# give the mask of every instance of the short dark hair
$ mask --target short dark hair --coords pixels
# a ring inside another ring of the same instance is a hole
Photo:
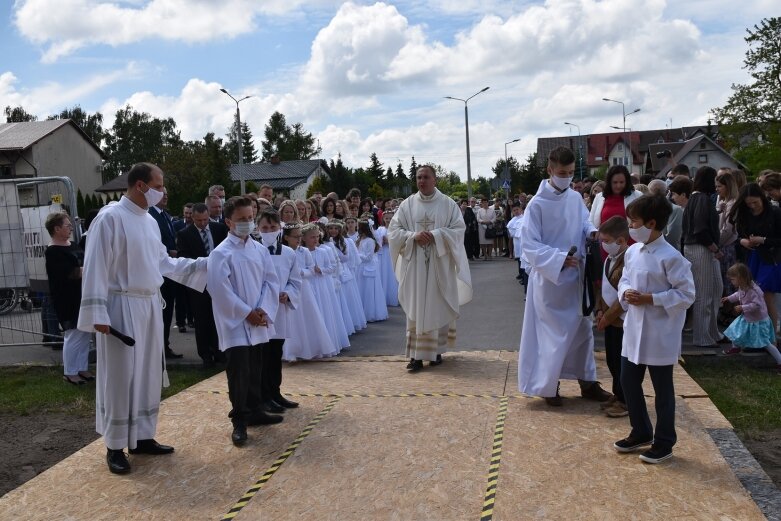
[[[185,203],[183,207],[184,208],[192,209],[192,208],[194,205],[194,203],[190,202],[186,203]]]
[[[429,169],[429,170],[436,180],[436,171],[434,167],[432,165],[428,164],[424,164],[419,166],[418,166],[415,171],[416,173],[422,169]]]
[[[270,207],[263,210],[258,217],[258,221],[265,219],[270,223],[279,224],[281,221],[279,213],[272,207]]]
[[[556,163],[560,165],[569,165],[575,163],[575,157],[571,149],[563,146],[560,146],[555,148],[549,153],[548,158],[549,163],[551,162]]]
[[[688,177],[681,175],[675,177],[671,183],[668,188],[671,193],[680,194],[686,195],[687,198],[690,197],[693,189],[693,185],[692,181]]]
[[[64,224],[69,218],[68,214],[64,212],[55,212],[48,215],[45,222],[45,227],[50,236],[54,236],[55,228],[63,226]]]
[[[603,197],[611,195],[621,195],[625,197],[633,193],[633,185],[630,174],[626,166],[622,165],[615,165],[610,167],[607,173],[605,183],[603,190]],[[618,175],[623,175],[625,179],[625,186],[623,191],[619,194],[613,194],[612,189],[612,178]]]
[[[256,204],[250,198],[242,196],[234,196],[227,200],[224,206],[223,211],[223,217],[227,219],[231,219],[234,212],[237,208],[246,207],[252,207]]]
[[[688,166],[684,164],[680,163],[679,163],[672,168],[671,172],[675,175],[685,175],[689,177],[690,177],[690,170]]]
[[[150,183],[152,176],[152,172],[155,167],[152,163],[142,162],[133,165],[127,174],[127,184],[128,188],[132,187],[139,181],[146,183]]]
[[[629,231],[628,224],[626,219],[616,215],[608,219],[599,226],[599,233],[607,235],[614,238],[624,237],[625,238],[629,238]]]
[[[346,196],[346,199],[350,199],[354,197],[361,197],[361,191],[357,188],[353,188],[351,189],[350,189]]]
[[[713,194],[716,190],[715,181],[717,173],[715,169],[709,166],[705,166],[698,169],[693,180],[693,190],[709,194]]]
[[[664,230],[667,224],[672,211],[672,206],[665,196],[659,195],[645,195],[630,203],[626,208],[626,215],[631,219],[638,219],[646,223],[651,220],[655,220],[656,224],[654,228],[658,231]]]
[[[759,186],[765,191],[769,191],[775,189],[781,189],[781,174],[774,172],[770,172],[765,174],[764,178],[759,182]]]
[[[204,203],[194,203],[192,206],[192,211],[194,214],[197,213],[204,213],[208,212],[208,208],[206,204]]]

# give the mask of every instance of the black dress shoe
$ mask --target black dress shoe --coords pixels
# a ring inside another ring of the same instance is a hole
[[[423,362],[424,361],[420,360],[411,359],[409,363],[408,363],[406,367],[409,372],[416,372],[422,369],[423,367]]]
[[[250,413],[247,423],[247,425],[251,426],[268,425],[279,423],[283,421],[283,416],[267,414],[266,412],[261,411],[257,411],[251,414]]]
[[[431,361],[429,362],[429,366],[436,366],[442,364],[443,361],[442,358],[441,354],[438,354],[435,361]]]
[[[271,413],[283,413],[286,409],[282,406],[272,399],[268,399],[263,402],[263,411]]]
[[[183,358],[184,355],[177,353],[176,353],[169,348],[165,350],[165,358],[168,359],[179,359]]]
[[[247,433],[246,426],[242,424],[238,425],[235,425],[231,435],[231,439],[233,444],[237,446],[243,445],[247,440]]]
[[[145,440],[138,440],[136,449],[129,449],[129,454],[141,454],[160,455],[169,454],[174,452],[174,447],[160,444],[155,439],[149,439]]]
[[[223,364],[227,362],[227,358],[224,352],[218,351],[217,352],[214,356],[214,362]]]
[[[293,408],[297,408],[299,405],[299,403],[289,400],[280,394],[273,398],[275,402],[283,407],[288,409]]]
[[[116,474],[125,474],[130,472],[131,468],[126,456],[123,450],[117,450],[107,449],[107,454],[106,459],[110,472]]]
[[[184,326],[178,326],[178,329],[179,333],[186,333],[187,331],[186,327]]]
[[[194,325],[194,321],[189,321],[191,322],[187,322],[187,327],[191,327],[189,328],[194,329],[195,323]]]

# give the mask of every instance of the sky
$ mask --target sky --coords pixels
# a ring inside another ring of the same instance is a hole
[[[738,8],[733,0],[554,0],[542,1],[448,0],[405,0],[372,3],[307,0],[7,0],[0,2],[0,107],[20,105],[41,119],[73,105],[104,114],[104,126],[111,127],[115,111],[126,104],[154,116],[174,118],[184,139],[201,139],[208,131],[224,137],[235,116],[235,103],[218,89],[225,88],[236,97],[252,96],[241,103],[242,120],[250,125],[258,150],[265,125],[274,110],[284,113],[289,123],[299,122],[318,139],[325,160],[340,155],[347,166],[367,166],[373,151],[386,166],[433,162],[466,178],[464,103],[444,97],[468,98],[485,87],[491,87],[468,102],[472,176],[491,177],[491,169],[507,147],[509,155],[523,159],[535,150],[537,138],[578,133],[564,121],[579,125],[582,134],[611,131],[610,126],[622,126],[621,104],[601,101],[605,97],[625,102],[626,112],[642,109],[627,118],[626,127],[638,130],[706,124],[710,109],[724,104],[734,83],[746,83],[749,77],[743,67],[746,28],[777,14],[777,0],[743,0]]]

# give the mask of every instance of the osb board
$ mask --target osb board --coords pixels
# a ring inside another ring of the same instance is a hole
[[[272,521],[291,520],[443,520],[454,521],[479,519],[485,488],[498,400],[478,398],[343,398],[311,433],[268,483],[235,519]]]
[[[628,418],[609,419],[582,400],[567,400],[564,407],[555,409],[546,406],[542,400],[510,400],[505,432],[494,520],[499,521],[526,519],[640,520],[679,519],[760,521],[764,517],[731,471],[718,449],[682,399],[677,400],[676,427],[678,439],[672,460],[659,465],[648,465],[641,462],[636,454],[617,454],[612,446],[613,442],[626,436],[630,430]],[[648,399],[649,410],[653,412],[653,399]]]
[[[175,446],[176,452],[169,456],[129,456],[133,472],[124,476],[110,475],[105,462],[105,446],[101,438],[0,499],[0,519],[127,520],[214,519],[225,513],[246,490],[284,450],[306,425],[324,406],[327,400],[318,398],[301,399],[301,408],[287,412],[285,420],[280,425],[249,428],[249,442],[242,448],[233,447],[230,440],[229,402],[227,396],[184,391],[162,403],[157,439]]]

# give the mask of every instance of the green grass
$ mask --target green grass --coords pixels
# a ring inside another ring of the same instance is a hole
[[[70,413],[77,415],[93,415],[95,408],[95,386],[94,382],[81,386],[75,386],[62,381],[62,366],[43,367],[37,366],[18,366],[16,367],[0,367],[0,413],[8,413],[26,415],[33,413],[54,411]],[[162,391],[162,397],[167,398],[219,372],[215,369],[205,370],[195,366],[174,366],[168,365],[168,372],[171,385]]]
[[[739,435],[751,438],[764,432],[781,428],[781,376],[776,374],[775,365],[769,357],[730,357],[686,356],[684,367],[689,374],[708,394],[710,398],[723,415],[732,423]]]

